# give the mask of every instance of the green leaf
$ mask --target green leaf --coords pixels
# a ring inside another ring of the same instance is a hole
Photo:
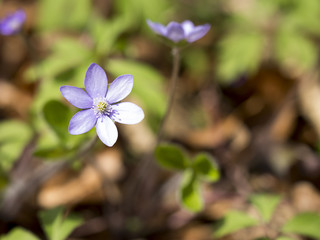
[[[32,123],[36,130],[40,134],[38,139],[36,152],[40,152],[44,153],[47,150],[54,149],[56,153],[57,151],[60,152],[62,143],[64,148],[69,148],[74,145],[71,141],[76,138],[81,138],[82,135],[76,136],[72,136],[66,137],[69,135],[68,130],[68,124],[65,123],[65,128],[63,133],[63,131],[61,123],[70,121],[71,117],[69,113],[63,117],[60,113],[56,113],[63,118],[57,121],[59,122],[58,127],[53,128],[54,123],[53,121],[51,127],[46,118],[49,118],[49,114],[53,115],[53,112],[48,111],[48,107],[47,103],[53,101],[57,101],[63,98],[60,92],[61,82],[48,78],[44,78],[38,88],[37,94],[33,102],[31,110],[32,110]],[[45,117],[44,111],[45,107],[47,112]],[[52,155],[49,151],[47,155]],[[61,138],[64,134],[65,138]],[[43,153],[41,157],[45,157]],[[58,154],[52,154],[56,156]],[[55,130],[58,130],[58,135],[57,132]]]
[[[90,23],[90,28],[91,34],[94,39],[96,44],[95,49],[96,53],[103,57],[104,57],[111,53],[112,49],[114,49],[114,46],[116,42],[122,33],[124,33],[129,27],[129,25],[125,18],[119,17],[115,18],[111,20],[106,20],[98,17],[94,17]]]
[[[155,69],[145,64],[129,60],[110,59],[107,65],[106,69],[112,74],[116,77],[120,75],[127,74],[132,74],[134,78],[134,87],[131,94],[141,100],[141,104],[144,110],[157,116],[161,116],[164,114],[166,107],[166,99],[162,85],[164,80],[161,74]]]
[[[69,108],[65,105],[59,101],[55,100],[52,100],[47,102],[44,106],[43,111],[44,117],[47,122],[50,126],[56,133],[59,137],[63,139],[67,138],[68,135],[69,137],[68,128],[69,122],[72,116],[72,114]]]
[[[95,129],[91,129],[88,133],[80,135],[70,135],[66,129],[67,136],[65,141],[60,141],[56,139],[52,139],[51,133],[45,133],[39,138],[37,147],[34,153],[35,156],[43,158],[47,160],[61,160],[61,158],[68,158],[74,156],[75,153],[79,151],[79,148],[95,134]]]
[[[222,220],[222,221],[218,227],[214,234],[215,237],[222,237],[229,234],[233,233],[241,229],[258,225],[259,224],[258,220],[255,219],[243,212],[237,211],[231,210],[233,211],[229,211],[226,215]]]
[[[9,182],[9,178],[7,173],[5,172],[4,171],[4,170],[0,168],[0,194],[5,188],[5,186],[6,188]]]
[[[76,152],[71,150],[63,147],[58,144],[56,145],[55,145],[47,147],[41,146],[37,147],[34,153],[35,156],[37,157],[46,158],[46,160],[58,160],[61,158],[66,158],[70,156],[70,157]]]
[[[165,0],[158,1],[142,0],[118,0],[114,2],[115,8],[118,14],[130,21],[131,27],[132,28],[139,25],[144,24],[146,19],[151,19],[155,21],[156,20],[160,22],[166,19],[169,15],[173,5],[171,1]]]
[[[288,30],[284,25],[283,28],[280,28],[276,36],[275,43],[275,55],[278,60],[283,65],[292,67],[296,68],[300,71],[304,71],[312,69],[315,65],[317,61],[317,48],[315,44],[310,40],[303,36],[300,32],[296,31]]]
[[[90,49],[77,39],[69,38],[65,37],[60,39],[53,44],[51,48],[51,54],[45,59],[38,64],[32,67],[26,72],[26,77],[30,80],[28,81],[33,81],[39,78],[52,78],[56,77],[60,74],[66,73],[67,71],[71,71],[75,68],[92,58],[92,53]]]
[[[317,0],[306,0],[304,1],[292,1],[294,2],[294,6],[290,12],[284,17],[283,21],[291,21],[295,23],[295,26],[296,30],[300,31],[302,29],[307,32],[310,32],[318,35],[318,37],[320,33],[320,29],[319,26],[315,20],[319,17],[320,13],[320,2]]]
[[[155,152],[155,156],[158,163],[160,165],[165,168],[172,170],[182,170],[188,167],[189,162],[187,157],[184,151],[179,146],[172,144],[167,144],[169,143],[165,144],[161,144],[156,147]]]
[[[296,239],[285,236],[281,236],[276,239],[277,240],[294,240]]]
[[[209,56],[205,49],[188,49],[188,51],[184,52],[183,61],[185,66],[188,71],[189,72],[195,77],[200,76],[198,75],[202,76],[206,74],[209,68]],[[203,80],[198,77],[196,81],[201,81]],[[197,59],[197,61],[194,60]]]
[[[198,212],[202,210],[204,205],[203,200],[200,189],[200,184],[197,180],[195,173],[191,170],[186,170],[183,175],[183,177],[180,189],[180,200],[183,206],[188,210],[192,212]]]
[[[270,221],[275,209],[279,203],[281,199],[279,196],[271,194],[256,194],[252,196],[251,196],[250,200],[257,209],[259,212],[264,222],[268,222]]]
[[[91,129],[88,133],[80,135],[71,135],[69,134],[65,141],[60,141],[56,139],[52,139],[52,135],[48,132],[42,135],[39,139],[37,147],[34,153],[35,156],[43,158],[52,161],[59,160],[71,157],[78,152],[80,147],[86,142],[90,140],[95,134],[95,129]]]
[[[38,87],[38,90],[34,99],[31,109],[34,119],[31,119],[35,122],[37,122],[41,116],[44,105],[49,101],[55,99],[62,99],[62,96],[60,91],[61,83],[50,78],[44,78],[41,82]],[[39,125],[35,124],[35,128]]]
[[[83,223],[83,220],[78,216],[74,214],[64,217],[63,212],[64,212],[62,207],[58,207],[58,208],[40,212],[39,216],[42,224],[46,233],[50,240],[63,240],[67,239],[67,238],[74,229]]]
[[[140,10],[142,10],[143,14],[142,16],[141,14],[141,19],[144,23],[145,19],[148,19],[155,18],[155,17],[159,20],[163,19],[169,15],[170,11],[172,8],[173,3],[171,1],[167,0],[156,1],[142,0],[138,0],[139,1],[140,1],[142,8],[140,6]],[[136,5],[137,0],[133,0],[131,0],[137,9],[138,12],[139,10],[139,8],[137,4]]]
[[[203,179],[210,182],[214,182],[218,180],[220,176],[220,174],[217,166],[213,157],[208,154],[204,153],[199,153],[194,159],[193,163],[193,167],[197,174]]]
[[[94,128],[86,134],[76,135],[71,135],[68,131],[68,125],[73,113],[69,108],[58,100],[56,99],[61,99],[62,96],[59,90],[60,86],[59,82],[51,80],[49,80],[40,84],[40,87],[32,108],[32,121],[37,132],[40,132],[35,153],[36,156],[44,158],[48,158],[51,160],[56,160],[62,157],[67,157],[75,152],[81,144],[95,134]]]
[[[243,33],[235,33],[228,35],[222,39],[219,45],[219,49],[218,70],[217,68],[218,75],[221,79],[222,83],[229,83],[233,81],[236,77],[240,75],[254,72],[260,64],[263,51],[264,47],[262,34],[259,32],[245,32]]]
[[[24,229],[19,227],[15,227],[14,229],[10,231],[7,235],[0,237],[0,240],[16,240],[20,239],[27,240],[39,240],[39,238],[34,235],[30,232]]]
[[[319,229],[320,223],[320,215],[316,213],[310,212],[306,212],[308,213],[301,213],[295,216],[284,225],[282,231],[286,233],[291,233],[300,234],[311,238],[320,239],[320,233]]]
[[[67,0],[69,1],[61,0],[54,0],[56,1],[48,0],[41,0],[39,3],[39,12],[37,21],[39,29],[45,31],[50,31],[60,29],[78,29],[83,28],[88,20],[88,18],[91,13],[91,0]]]
[[[0,159],[1,159],[0,163],[0,167],[5,171],[9,171],[11,168],[14,162],[20,155],[26,145],[32,136],[32,131],[30,127],[25,123],[20,121],[14,120],[8,120],[0,122]]]

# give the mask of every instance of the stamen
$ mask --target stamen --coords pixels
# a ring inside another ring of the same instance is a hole
[[[92,109],[94,110],[94,114],[95,112],[97,118],[101,117],[108,114],[110,110],[110,106],[107,101],[106,98],[99,97],[94,99]]]
[[[97,119],[98,118],[105,116],[106,116],[113,120],[114,121],[121,121],[121,119],[119,117],[120,114],[116,110],[112,108],[112,105],[107,102],[106,98],[98,97],[100,98],[96,98],[93,100],[93,104],[92,109],[93,109]]]
[[[99,102],[97,105],[97,107],[98,111],[103,112],[105,111],[108,105],[106,102]]]

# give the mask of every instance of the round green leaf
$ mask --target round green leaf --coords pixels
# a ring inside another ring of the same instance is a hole
[[[203,209],[203,205],[204,205],[200,189],[200,185],[195,176],[194,172],[190,170],[186,170],[184,173],[181,186],[180,189],[180,200],[183,206],[188,210],[192,212],[198,212]]]
[[[50,240],[63,240],[67,239],[68,235],[77,227],[83,223],[83,219],[79,216],[74,214],[69,214],[66,218],[64,215],[64,210],[61,206],[56,208],[44,211],[39,212],[39,217],[41,221],[43,227]]]
[[[231,83],[237,76],[246,73],[250,74],[256,70],[261,63],[262,53],[264,49],[264,39],[262,34],[258,31],[252,30],[250,33],[246,32],[237,33],[233,33],[222,38],[219,44],[219,60],[218,62],[217,73],[220,78],[222,84],[227,84]]]
[[[276,239],[277,240],[296,240],[290,237],[285,236],[281,236]]]
[[[34,235],[30,232],[22,228],[18,227],[16,227],[7,234],[7,235],[0,237],[0,240],[15,240],[19,239],[28,240],[39,240],[39,238]]]
[[[180,147],[176,145],[166,143],[168,144],[161,144],[156,147],[155,152],[155,157],[159,165],[160,165],[165,168],[172,170],[182,170],[188,167],[188,161],[186,155]]]
[[[44,106],[43,111],[44,117],[47,122],[60,138],[66,138],[68,135],[68,125],[72,114],[70,110],[67,106],[56,100],[52,100],[47,102]]]
[[[272,194],[255,194],[250,199],[253,204],[258,210],[264,222],[268,222],[270,221],[275,209],[279,203],[281,199],[279,196]]]
[[[258,221],[247,214],[243,212],[237,211],[229,211],[226,215],[222,220],[214,233],[215,238],[216,237],[222,237],[229,234],[233,233],[241,229],[253,226],[256,226],[258,223]]]
[[[308,213],[302,213],[295,216],[284,225],[282,231],[286,233],[292,233],[304,235],[315,239],[320,239],[320,233],[319,229],[320,225],[320,215],[316,213],[310,212],[306,212]]]
[[[193,167],[196,172],[202,179],[210,182],[214,182],[218,180],[220,176],[220,174],[217,166],[213,158],[209,155],[205,153],[199,153],[194,159],[193,163]]]
[[[0,157],[1,159],[0,166],[4,171],[8,171],[11,167],[13,163],[20,155],[27,143],[30,139],[32,135],[32,131],[30,127],[25,123],[20,121],[13,120],[4,121],[0,122]]]
[[[317,61],[317,46],[311,40],[304,36],[298,31],[289,29],[289,30],[284,27],[279,29],[276,35],[275,44],[275,56],[280,63],[288,66],[297,68],[299,70],[310,70],[316,65]]]

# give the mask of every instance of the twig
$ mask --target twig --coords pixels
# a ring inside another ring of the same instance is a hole
[[[47,163],[36,168],[34,172],[21,179],[10,184],[4,194],[2,202],[0,208],[0,218],[1,218],[7,221],[13,220],[20,211],[26,201],[35,194],[39,187],[47,180],[59,171],[74,161],[80,158],[83,158],[94,145],[96,142],[97,136],[90,141],[85,144],[79,152],[72,157],[65,159],[61,159],[55,162]]]

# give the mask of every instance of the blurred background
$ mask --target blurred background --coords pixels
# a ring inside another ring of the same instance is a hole
[[[319,55],[320,25],[320,0],[200,0],[156,1],[140,0],[1,0],[0,5],[0,19],[19,9],[26,11],[26,21],[19,33],[11,36],[0,36],[0,186],[1,190],[0,221],[0,238],[18,226],[27,229],[42,239],[46,239],[38,212],[63,207],[65,216],[75,214],[81,222],[68,239],[184,239],[196,240],[217,239],[213,235],[216,224],[229,210],[239,209],[251,215],[252,207],[248,200],[252,193],[266,192],[281,196],[281,203],[271,223],[276,228],[299,212],[320,212],[320,161],[319,157],[320,113]],[[172,64],[171,50],[148,27],[146,19],[165,24],[174,21],[192,20],[197,25],[208,23],[212,26],[208,34],[182,51],[177,97],[165,129],[167,141],[179,144],[192,156],[203,150],[215,158],[220,170],[220,180],[213,184],[205,184],[202,190],[205,206],[199,214],[193,214],[181,208],[175,196],[180,174],[159,169],[157,174],[143,170],[142,160],[152,154],[160,121],[166,109]],[[83,88],[86,69],[94,61],[105,69],[110,82],[121,74],[133,74],[135,83],[132,92],[128,99],[142,107],[146,115],[143,122],[132,126],[118,124],[119,138],[114,148],[108,148],[98,141],[90,151],[85,149],[95,135],[95,130],[79,136],[71,136],[67,130],[70,119],[77,110],[64,100],[59,89],[63,84]],[[255,239],[264,236],[262,228],[249,228],[220,239]],[[133,187],[128,182],[145,182]],[[309,239],[297,237],[293,239]]]

